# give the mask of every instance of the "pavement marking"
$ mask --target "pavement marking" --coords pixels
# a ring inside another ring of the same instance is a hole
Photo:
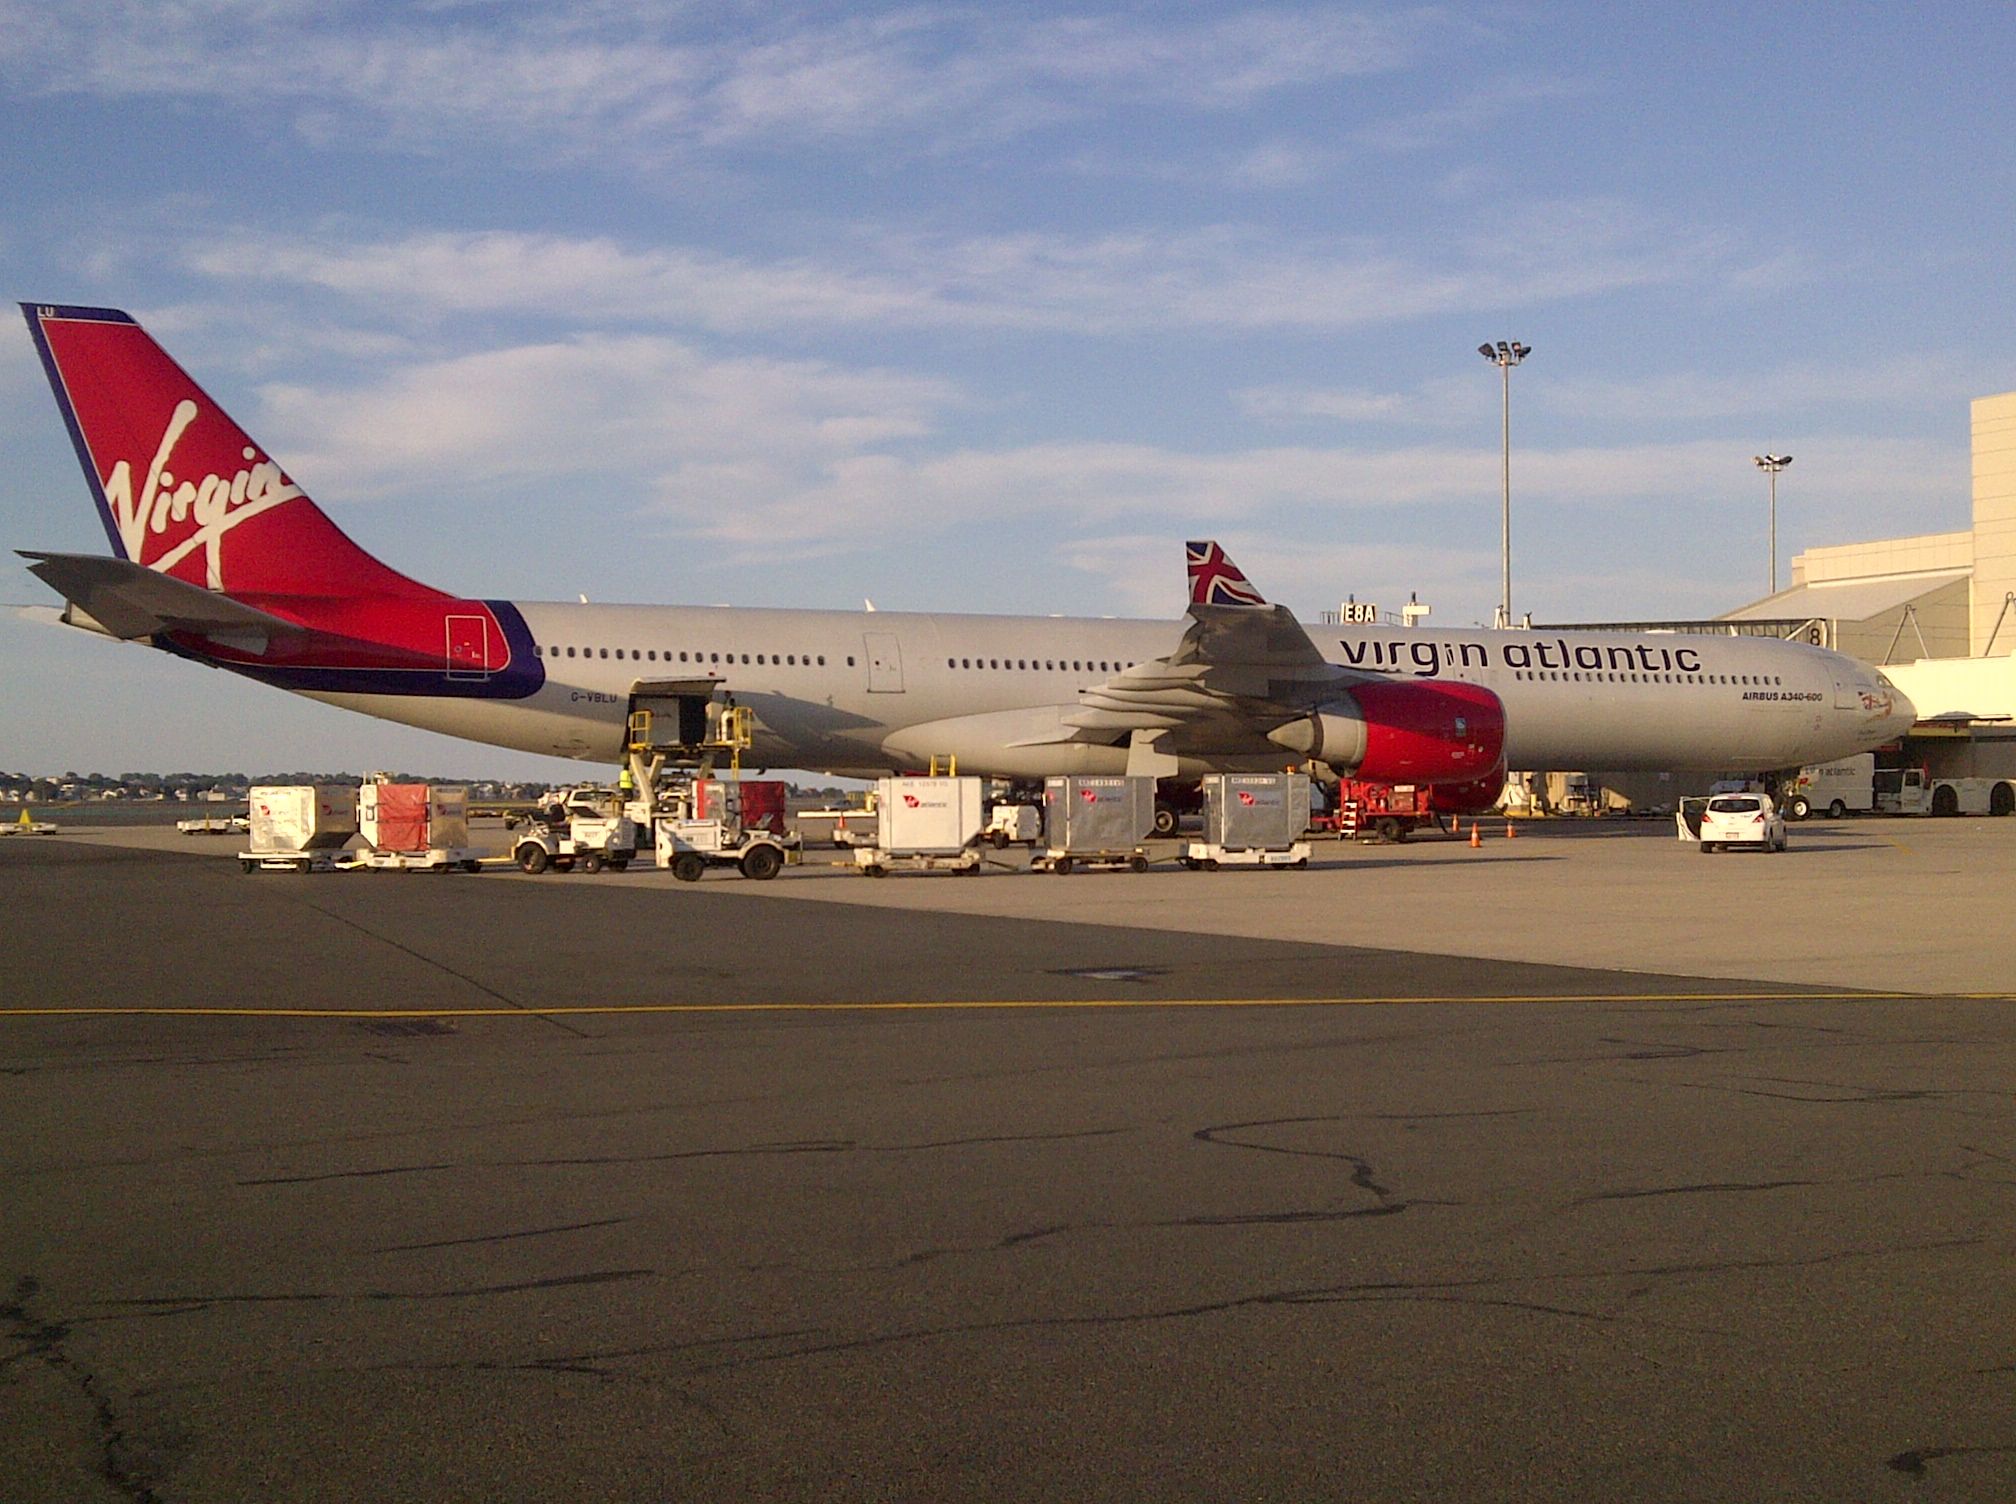
[[[333,1020],[504,1018],[533,1019],[574,1016],[689,1014],[1039,1010],[1322,1008],[1424,1005],[1558,1005],[1600,1003],[1750,1003],[2016,1001],[2016,992],[1918,993],[1869,991],[1721,992],[1383,996],[1362,997],[1006,999],[882,1001],[592,1004],[551,1007],[458,1007],[398,1009],[284,1008],[120,1005],[0,1008],[0,1018],[104,1017],[269,1018]]]

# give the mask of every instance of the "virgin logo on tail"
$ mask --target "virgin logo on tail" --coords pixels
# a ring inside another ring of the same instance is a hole
[[[241,449],[242,458],[253,463],[226,478],[212,472],[197,480],[177,478],[170,466],[177,443],[199,416],[199,404],[186,398],[175,404],[136,498],[130,461],[118,459],[102,485],[127,557],[166,573],[197,549],[203,549],[207,587],[223,589],[221,540],[232,528],[303,494],[271,460],[262,460],[249,444]],[[194,528],[177,541],[150,554],[147,539],[193,519]]]

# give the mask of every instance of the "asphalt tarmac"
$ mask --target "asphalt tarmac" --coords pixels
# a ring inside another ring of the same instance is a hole
[[[1258,912],[1299,876],[1308,906],[1350,874],[867,880],[799,872],[767,885],[625,877],[241,876],[229,859],[27,837],[0,846],[0,1500],[714,1499],[2003,1500],[2016,1496],[2016,1150],[2012,1003],[2005,993],[1854,991],[1829,974],[1745,980],[1704,934],[1699,975],[1409,949],[1443,919],[1392,887],[1385,945],[1204,932],[1183,913]],[[1598,841],[1526,848],[1503,872],[1539,912],[1571,881],[1640,908],[1638,849]],[[1686,883],[1764,884],[1791,909],[1829,867],[1689,863]],[[1564,962],[1614,952],[1600,904],[1547,946]],[[1426,888],[1446,853],[1386,853]],[[2006,947],[2001,932],[1960,934],[1949,949]]]

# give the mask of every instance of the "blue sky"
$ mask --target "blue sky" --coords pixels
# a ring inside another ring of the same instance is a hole
[[[1264,591],[1312,617],[1350,593],[1394,608],[1417,591],[1441,626],[1486,621],[1499,593],[1498,377],[1474,347],[1504,337],[1535,347],[1513,377],[1514,605],[1551,620],[1713,615],[1764,592],[1766,447],[1797,456],[1780,483],[1781,550],[1967,525],[1967,398],[2016,387],[2009,244],[2016,193],[2016,25],[2005,5],[800,5],[227,0],[0,4],[0,263],[9,297],[132,309],[355,538],[425,581],[476,595],[743,604],[1177,615],[1184,537],[1219,536]],[[0,769],[394,767],[474,774],[558,766],[348,716],[147,653],[7,617],[0,621]],[[0,327],[0,545],[98,551],[103,541],[23,326]],[[9,556],[0,602],[50,599]]]

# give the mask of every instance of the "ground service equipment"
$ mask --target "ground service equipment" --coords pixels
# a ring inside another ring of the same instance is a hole
[[[998,803],[990,810],[983,834],[993,849],[1002,850],[1012,844],[1034,845],[1042,841],[1044,832],[1043,811],[1037,806],[1018,803]]]
[[[526,873],[577,870],[592,874],[606,867],[621,871],[635,858],[639,834],[634,801],[626,802],[620,792],[599,786],[579,786],[549,796],[513,847],[512,858]]]
[[[1182,861],[1192,870],[1212,870],[1225,865],[1307,866],[1311,848],[1301,837],[1309,826],[1310,784],[1306,774],[1212,774],[1203,779],[1205,808],[1204,839],[1187,843]]]
[[[338,856],[358,830],[358,789],[352,785],[254,786],[248,793],[250,849],[238,856],[244,872],[262,871],[329,871],[339,866]]]
[[[1053,776],[1046,779],[1044,796],[1045,850],[1032,861],[1032,869],[1067,874],[1079,866],[1112,868],[1124,866],[1137,872],[1148,870],[1149,860],[1142,844],[1156,827],[1156,782],[1148,777]]]
[[[942,776],[885,777],[876,783],[878,825],[875,845],[855,847],[855,866],[866,875],[879,878],[898,866],[916,870],[947,870],[968,874],[977,871],[982,857],[977,845],[984,827],[982,780],[976,777]]]
[[[1335,791],[1334,813],[1316,818],[1315,827],[1334,829],[1342,838],[1388,842],[1404,842],[1416,829],[1437,827],[1430,787],[1415,785],[1389,785],[1343,779]]]
[[[710,866],[736,866],[747,879],[769,880],[787,863],[798,860],[798,837],[778,834],[771,827],[782,814],[772,790],[781,792],[782,785],[771,781],[746,783],[738,779],[675,778],[660,786],[657,816],[652,825],[656,861],[681,881],[697,881]],[[758,811],[759,824],[749,818],[751,810]]]
[[[479,853],[468,843],[467,790],[465,786],[373,781],[362,785],[357,792],[357,824],[368,849],[356,855],[352,865],[371,870],[460,870],[472,873],[480,871]]]

